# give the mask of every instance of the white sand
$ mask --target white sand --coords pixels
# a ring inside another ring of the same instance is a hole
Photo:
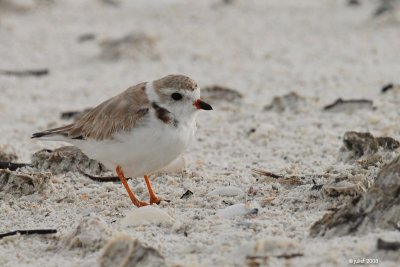
[[[188,149],[188,173],[181,175],[161,175],[152,180],[159,197],[172,201],[159,205],[175,220],[172,225],[150,225],[125,228],[119,223],[134,208],[120,183],[96,183],[77,173],[69,173],[52,177],[51,191],[27,195],[7,194],[0,198],[0,233],[20,229],[55,228],[60,232],[53,237],[39,236],[14,237],[0,240],[0,266],[95,266],[103,250],[92,245],[90,238],[98,234],[104,242],[121,233],[129,235],[157,249],[166,259],[168,265],[193,266],[246,266],[246,255],[252,255],[257,240],[275,237],[279,239],[290,238],[304,255],[288,260],[270,257],[270,265],[307,266],[347,266],[349,258],[377,258],[376,243],[378,237],[391,241],[400,240],[400,233],[376,229],[369,234],[325,239],[309,237],[309,229],[333,204],[338,205],[346,198],[311,198],[312,178],[303,180],[304,185],[289,187],[251,173],[251,168],[259,168],[286,175],[322,174],[333,165],[337,168],[347,168],[336,165],[343,134],[347,130],[365,131],[400,139],[399,101],[378,92],[388,82],[400,83],[400,23],[390,18],[371,19],[374,6],[370,1],[356,8],[347,7],[344,1],[298,1],[294,0],[236,1],[230,5],[223,5],[221,1],[127,1],[121,1],[117,8],[98,1],[63,0],[51,5],[39,4],[24,12],[12,10],[0,11],[0,70],[49,68],[49,76],[23,78],[0,75],[0,146],[19,155],[19,162],[29,162],[32,154],[42,148],[55,148],[64,144],[31,141],[31,133],[68,122],[60,120],[60,112],[91,107],[134,84],[174,73],[183,73],[192,77],[202,86],[218,84],[233,88],[245,95],[241,104],[213,103],[215,111],[199,114],[198,140]],[[127,59],[108,61],[99,58],[101,41],[123,37],[130,33],[143,33],[154,39],[154,49],[133,51]],[[105,229],[88,237],[89,241],[80,247],[68,247],[65,241],[83,218],[98,217]],[[377,110],[361,110],[351,114],[322,112],[322,107],[339,98],[371,98]],[[275,97],[292,91],[306,97],[306,104],[297,112],[262,112],[263,107]],[[215,215],[217,211],[231,204],[245,203],[246,198],[260,205],[258,215],[222,219]],[[228,185],[237,187],[246,193],[252,186],[257,192],[256,196],[206,196],[214,189]],[[133,179],[130,184],[142,199],[147,199],[147,194],[142,179]],[[76,38],[87,33],[95,33],[96,39],[79,43]],[[380,266],[395,266],[395,262],[382,256]],[[195,194],[188,199],[179,199],[188,188]],[[265,198],[276,197],[271,204],[265,204]],[[317,183],[325,183],[326,179],[320,178]],[[257,131],[248,135],[252,127]],[[277,194],[271,187],[279,188]]]

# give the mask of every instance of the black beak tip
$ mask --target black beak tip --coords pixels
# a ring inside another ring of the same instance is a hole
[[[203,104],[205,104],[202,108],[202,109],[207,110],[213,110],[212,106],[206,103]]]
[[[207,110],[213,110],[212,106],[205,102],[201,100],[199,100],[195,102],[195,104],[198,109]]]

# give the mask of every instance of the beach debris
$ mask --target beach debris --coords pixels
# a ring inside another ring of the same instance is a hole
[[[33,10],[38,7],[42,6],[46,6],[47,7],[55,2],[54,0],[0,0],[0,13],[5,12],[10,12],[8,11],[15,12],[25,12]]]
[[[34,2],[30,1],[23,1],[5,0],[0,0],[0,12],[7,11],[17,11],[21,12],[22,11],[26,11],[33,8],[34,6]]]
[[[334,103],[328,105],[323,108],[324,111],[339,112],[351,113],[356,111],[359,110],[363,110],[367,109],[368,110],[372,110],[374,109],[373,105],[373,101],[365,99],[357,99],[343,100],[342,98],[338,98]]]
[[[168,213],[161,209],[150,205],[151,206],[140,207],[142,208],[135,209],[127,213],[125,217],[121,221],[121,225],[124,227],[136,227],[136,226],[152,224],[155,225],[170,225],[175,221]]]
[[[161,267],[166,266],[165,260],[159,251],[152,247],[144,245],[138,240],[126,235],[124,235],[115,238],[109,241],[105,247],[99,259],[99,266],[102,267],[116,266],[119,267]]]
[[[0,196],[3,194],[24,195],[28,195],[36,193],[46,193],[52,190],[51,173],[47,172],[33,173],[17,173],[6,169],[4,170],[0,170]]]
[[[375,17],[381,16],[387,13],[393,13],[396,9],[398,6],[398,4],[396,0],[379,0],[380,3],[374,12],[373,15]]]
[[[271,103],[263,108],[264,111],[272,111],[280,113],[282,113],[286,111],[297,112],[301,111],[307,104],[306,99],[295,92],[291,92],[289,93],[278,97],[274,97]]]
[[[348,0],[347,3],[348,6],[359,6],[361,4],[359,0]]]
[[[400,243],[397,239],[397,241],[386,241],[380,238],[378,238],[376,247],[377,249],[376,251],[369,255],[367,256],[369,257],[377,259],[385,259],[385,261],[387,261],[400,262]]]
[[[293,186],[297,186],[302,185],[304,184],[301,177],[297,176],[288,176],[290,177],[286,177],[283,179],[279,179],[278,182],[279,183],[282,185]]]
[[[386,93],[388,91],[393,89],[394,88],[394,84],[390,83],[385,85],[384,85],[381,90],[381,93]]]
[[[384,149],[392,151],[400,147],[400,142],[390,137],[377,137],[376,139],[378,143],[379,147],[381,147]]]
[[[99,174],[108,171],[106,167],[100,163],[94,160],[90,159],[77,148],[73,146],[65,146],[52,150],[44,149],[37,152],[33,154],[32,159],[32,165],[38,169],[52,172],[54,174],[59,174],[69,172],[77,172],[81,170],[90,170],[90,173]]]
[[[118,7],[121,5],[121,0],[99,0],[101,3],[109,6]]]
[[[382,167],[378,174],[372,187],[366,192],[352,199],[348,202],[343,207],[325,215],[311,227],[310,236],[326,236],[328,237],[345,235],[355,233],[365,233],[377,228],[395,230],[400,219],[400,199],[398,195],[400,191],[400,156],[397,156],[394,160]]]
[[[202,99],[203,99],[207,102],[214,103],[220,103],[221,101],[225,101],[230,103],[240,101],[243,97],[243,95],[239,92],[233,89],[226,87],[218,85],[214,85],[212,86],[207,86],[201,89],[201,93]]]
[[[232,197],[242,195],[244,195],[244,191],[239,188],[234,186],[227,186],[223,187],[220,187],[215,189],[207,194],[207,196],[228,196]]]
[[[377,152],[379,146],[377,141],[371,133],[367,132],[359,132],[349,131],[344,134],[343,141],[343,145],[342,150],[346,151],[350,151],[353,152],[355,158],[359,158],[365,155],[366,154],[372,154]]]
[[[96,176],[88,174],[83,171],[79,169],[78,168],[79,173],[80,173],[86,177],[87,177],[92,180],[98,182],[117,182],[121,180],[116,176]],[[126,180],[132,179],[130,177],[126,177]]]
[[[343,146],[340,150],[340,152],[345,153],[344,159],[352,161],[359,159],[364,156],[369,156],[376,153],[380,148],[384,150],[392,151],[400,147],[400,142],[390,137],[374,137],[371,133],[367,132],[361,132],[349,131],[344,134],[343,141]]]
[[[1,239],[8,236],[19,235],[32,235],[36,234],[40,235],[51,234],[57,233],[57,230],[55,229],[33,229],[31,230],[17,230],[5,233],[0,234],[0,239]]]
[[[253,250],[250,254],[246,256],[246,261],[248,266],[262,266],[268,262],[268,266],[275,266],[280,264],[277,264],[277,259],[289,259],[304,256],[304,248],[296,241],[292,239],[284,237],[268,237],[268,238],[257,240],[254,246]]]
[[[146,58],[155,59],[159,58],[155,50],[156,39],[144,33],[138,33],[130,33],[120,38],[113,39],[107,40],[100,42],[101,52],[99,56],[102,60],[109,61],[115,61],[123,59],[132,59],[136,60]]]
[[[250,135],[256,132],[258,130],[255,128],[251,128],[247,131],[247,135]]]
[[[336,197],[340,195],[344,195],[357,196],[368,191],[366,190],[370,187],[370,183],[366,176],[360,174],[354,175],[348,174],[350,175],[342,175],[338,177],[331,177],[326,184],[322,186],[323,192],[326,196]]]
[[[17,157],[16,153],[12,152],[5,152],[3,149],[3,147],[0,147],[0,161],[3,162],[12,162],[17,160],[18,159],[18,155]]]
[[[79,249],[85,253],[97,251],[104,246],[111,236],[112,232],[107,225],[101,218],[97,217],[89,216],[82,219],[74,230],[70,233],[62,237],[62,245],[67,247],[69,249]]]
[[[399,102],[400,94],[400,84],[394,84],[390,83],[392,84],[388,84],[382,87],[381,92],[382,98],[387,101],[390,102],[397,104]]]
[[[376,154],[374,154],[370,156],[363,159],[357,160],[357,162],[363,169],[367,169],[372,166],[377,167],[379,167],[384,162],[384,158],[382,155]]]
[[[77,40],[80,44],[81,43],[93,40],[97,37],[96,36],[94,33],[84,33],[86,34],[82,34],[78,36]]]
[[[216,215],[221,218],[228,219],[239,216],[255,216],[257,215],[259,211],[259,207],[257,203],[255,202],[245,202],[247,203],[242,203],[236,204],[217,210],[217,211]]]
[[[188,190],[179,198],[182,199],[186,199],[190,198],[193,194],[193,192],[189,190]]]
[[[385,241],[380,238],[378,238],[377,243],[377,249],[380,250],[390,250],[395,251],[400,250],[400,242],[393,242]]]
[[[247,195],[250,196],[256,196],[258,192],[258,189],[253,187],[254,186],[250,186],[247,191]]]
[[[276,193],[272,192],[271,195],[264,197],[261,201],[261,207],[266,207],[268,205],[273,205],[272,202],[276,199],[277,195]]]
[[[31,164],[25,163],[18,163],[6,162],[0,161],[0,169],[8,169],[12,171],[14,171],[18,169],[19,168],[21,168],[27,166],[32,166]]]
[[[312,178],[313,185],[310,189],[310,190],[314,190],[318,191],[322,189],[323,185],[324,184],[317,184],[317,182],[313,179]]]
[[[70,111],[62,112],[61,115],[61,119],[66,120],[73,119],[75,121],[79,120],[80,118],[92,109],[93,108],[87,108],[81,111]]]
[[[301,185],[303,184],[302,178],[294,175],[286,177],[282,175],[277,174],[259,169],[252,169],[253,172],[259,175],[264,176],[270,177],[276,179],[277,179],[278,182],[283,185],[288,185],[292,186]]]
[[[284,178],[284,176],[277,174],[267,171],[259,169],[252,169],[253,172],[259,175],[271,177],[276,179],[280,178]]]
[[[31,70],[0,70],[0,75],[14,76],[21,77],[35,76],[38,77],[44,76],[49,74],[49,70],[47,69],[33,69]]]
[[[4,151],[7,149],[4,147],[0,147],[0,169],[8,169],[12,171],[14,171],[21,167],[30,166],[30,164],[26,163],[15,163],[16,160],[18,160],[18,156],[13,152],[8,152]]]

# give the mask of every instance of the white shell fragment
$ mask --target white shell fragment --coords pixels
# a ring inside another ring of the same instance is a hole
[[[225,187],[220,187],[208,193],[207,196],[234,196],[243,195],[244,193],[240,188],[232,186],[227,186]]]
[[[257,203],[252,202],[248,202],[244,204],[242,203],[233,205],[226,207],[227,208],[217,210],[217,213],[216,213],[218,217],[227,219],[232,218],[238,216],[253,215],[257,215],[259,210]]]
[[[174,220],[170,215],[163,210],[159,208],[152,206],[146,206],[134,210],[130,212],[126,215],[124,219],[122,219],[121,224],[124,227],[133,227],[141,225],[152,224],[172,224]]]
[[[128,267],[132,266],[141,267],[145,266],[148,267],[155,267],[166,266],[165,260],[159,251],[152,247],[147,246],[143,244],[137,239],[135,239],[129,236],[120,236],[110,240],[105,247],[102,254],[99,259],[99,266],[102,267],[116,266],[121,267]]]

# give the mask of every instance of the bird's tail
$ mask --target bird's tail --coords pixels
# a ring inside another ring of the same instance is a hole
[[[71,129],[73,127],[73,123],[68,125],[56,128],[46,130],[41,132],[33,133],[31,137],[33,139],[37,138],[42,139],[50,140],[61,141],[66,138],[68,137],[68,133]]]

